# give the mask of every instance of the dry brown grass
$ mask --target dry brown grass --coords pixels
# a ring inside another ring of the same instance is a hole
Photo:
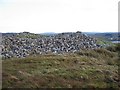
[[[118,77],[118,67],[119,63],[118,56],[118,52],[116,51],[112,51],[105,49],[99,49],[95,50],[84,50],[78,53],[74,54],[54,55],[44,55],[32,56],[22,59],[16,59],[16,58],[9,60],[4,60],[3,63],[3,73],[2,71],[3,77],[3,88],[9,88],[7,87],[17,88],[21,88],[19,87],[26,88],[42,88],[40,87],[47,88],[45,87],[54,88],[77,88],[75,87],[82,88],[120,88],[120,84],[119,86],[118,84],[120,81]]]

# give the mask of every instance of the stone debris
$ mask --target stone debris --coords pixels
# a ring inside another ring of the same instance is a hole
[[[12,75],[11,78],[15,80],[19,80],[17,77]]]
[[[31,74],[27,73],[28,72],[18,71],[19,73],[25,76],[31,76]]]
[[[21,33],[13,34],[8,35],[8,34],[2,36],[2,56],[4,59],[9,58],[15,57],[19,58],[23,58],[30,55],[37,54],[48,54],[50,53],[57,54],[72,53],[80,51],[82,49],[90,49],[101,48],[102,46],[97,44],[97,39],[89,36],[80,32],[72,33],[61,33],[50,36],[43,36],[39,34],[39,35],[28,33],[30,32],[25,32]]]

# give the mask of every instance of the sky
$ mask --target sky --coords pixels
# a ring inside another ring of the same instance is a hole
[[[118,30],[118,1],[120,0],[0,0],[0,32],[4,32],[2,33],[9,32],[23,32],[25,31],[33,33],[55,32],[57,33],[64,32],[74,32],[78,31],[87,32],[117,32]]]

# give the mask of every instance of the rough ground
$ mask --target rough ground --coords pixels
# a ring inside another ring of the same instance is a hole
[[[118,48],[112,47],[105,49],[85,50],[82,51],[74,54],[54,55],[53,54],[41,55],[27,57],[23,59],[20,59],[16,58],[8,60],[4,60],[2,66],[3,64],[3,73],[2,71],[3,79],[3,88],[50,88],[97,88],[116,88],[116,89],[120,88],[120,80],[118,76],[119,59],[118,54],[120,49],[117,47]]]

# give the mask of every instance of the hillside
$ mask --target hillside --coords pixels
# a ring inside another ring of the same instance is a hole
[[[93,37],[104,39],[110,41],[120,41],[120,33],[118,32],[107,32],[109,33],[105,32],[107,33],[86,33],[89,35]]]
[[[48,54],[44,55],[30,56],[22,59],[18,58],[13,58],[6,60],[2,61],[3,63],[3,73],[2,71],[3,79],[2,77],[3,83],[3,88],[42,88],[40,87],[45,88],[113,88],[117,90],[119,87],[120,89],[120,82],[118,74],[119,59],[118,54],[120,50],[120,48],[119,46],[115,46],[113,47],[109,47],[106,49],[105,49],[83,50],[79,52],[73,54],[69,54],[67,53],[63,55]]]
[[[118,71],[120,62],[119,61],[120,45],[118,44],[111,44],[110,42],[100,38],[96,38],[83,33],[78,31],[79,32],[71,33],[73,32],[60,33],[52,35],[44,35],[31,33],[27,32],[17,33],[9,33],[3,34],[1,48],[2,46],[2,82],[3,88],[113,88],[117,89],[120,88],[120,82],[119,75]]]

